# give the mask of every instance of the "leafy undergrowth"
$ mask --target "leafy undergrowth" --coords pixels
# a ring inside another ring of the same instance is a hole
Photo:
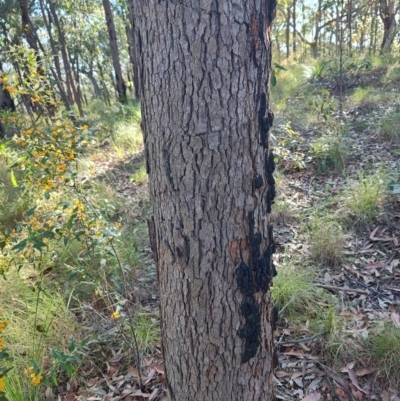
[[[342,100],[338,90],[337,69],[333,61],[312,67],[290,66],[279,74],[273,96],[277,112],[273,132],[279,181],[279,190],[273,217],[277,247],[276,259],[278,274],[272,289],[272,295],[280,310],[276,338],[279,361],[276,376],[280,384],[277,388],[279,399],[346,400],[393,400],[400,392],[399,374],[400,290],[400,258],[399,171],[398,112],[400,105],[396,90],[398,83],[398,64],[392,60],[391,66],[384,60],[355,58],[345,62]],[[285,88],[286,79],[292,82]]]
[[[6,345],[8,353],[0,353],[0,375],[6,373],[5,394],[9,401],[33,401],[47,399],[98,399],[119,397],[123,390],[126,396],[140,395],[141,390],[163,398],[163,385],[158,376],[162,373],[158,311],[154,264],[150,256],[146,220],[150,212],[147,190],[147,177],[144,167],[142,134],[139,127],[140,111],[138,104],[103,109],[101,105],[95,103],[86,120],[75,127],[64,121],[50,121],[50,126],[40,122],[22,131],[21,135],[8,142],[0,155],[0,191],[2,195],[0,211],[0,273],[4,276],[0,289],[0,310],[9,322],[0,343],[0,350]],[[36,174],[37,168],[46,165],[45,174]],[[13,118],[12,123],[25,124],[24,119]],[[55,149],[52,138],[59,138],[59,147]],[[34,139],[41,135],[40,150]],[[31,165],[30,153],[35,154]]]

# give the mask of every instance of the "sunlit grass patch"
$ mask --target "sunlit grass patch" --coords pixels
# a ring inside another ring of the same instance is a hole
[[[75,327],[73,315],[67,309],[62,296],[46,289],[46,283],[42,282],[38,285],[34,284],[37,273],[27,267],[20,271],[27,278],[25,279],[11,270],[6,275],[6,280],[1,278],[0,293],[0,309],[4,311],[11,323],[5,333],[10,349],[19,354],[29,357],[43,359],[49,346],[57,347],[61,344],[66,344]]]
[[[315,272],[309,268],[297,265],[287,259],[283,263],[277,266],[278,275],[274,278],[271,290],[272,302],[278,309],[281,316],[285,316],[289,318],[303,318],[304,320],[318,313],[318,303],[323,300],[322,290],[315,286]]]
[[[369,88],[361,87],[357,87],[349,97],[348,102],[352,105],[357,106],[361,106],[361,107],[373,101],[373,94]]]
[[[115,189],[112,185],[108,180],[93,180],[92,183],[92,188],[88,192],[88,199],[93,205],[100,214],[105,218],[111,221],[115,219],[124,212],[124,203],[123,199],[119,197]]]
[[[128,154],[134,154],[139,152],[143,150],[143,140],[142,133],[138,124],[131,121],[132,122],[126,122],[120,123],[113,135],[112,141],[114,150],[120,158],[124,158]]]
[[[391,113],[385,114],[381,119],[379,125],[379,130],[380,134],[385,140],[394,141],[398,141],[400,138],[400,111],[396,111]]]
[[[303,64],[303,75],[306,80],[314,80],[322,78],[325,74],[329,72],[328,70],[329,66],[332,62],[332,60],[316,59],[317,60],[313,60],[306,64]]]
[[[152,350],[154,346],[160,343],[160,326],[158,309],[156,310],[149,308],[143,308],[135,314],[134,319],[134,328],[138,343],[141,352],[148,352]]]
[[[25,381],[26,375],[24,371],[32,364],[32,360],[36,362],[40,368],[46,371],[51,368],[51,357],[50,348],[65,351],[71,337],[77,334],[77,324],[73,315],[69,312],[61,295],[50,291],[45,280],[41,280],[38,273],[27,266],[18,275],[12,268],[6,275],[6,280],[1,277],[0,290],[0,308],[8,318],[10,322],[4,334],[8,350],[11,357],[9,366],[13,368],[9,375],[11,380],[7,387],[7,392],[12,400],[24,399],[34,401],[38,391],[33,389],[29,379]]]
[[[303,74],[303,70],[301,66],[297,64],[293,65],[285,65],[286,71],[276,70],[276,76],[277,84],[271,88],[271,97],[277,111],[287,108],[287,103],[291,98],[296,91],[300,88],[301,84],[305,82]]]
[[[137,184],[142,185],[147,181],[148,177],[145,165],[143,163],[136,172],[131,176],[131,180],[132,180],[137,183]]]
[[[310,250],[312,258],[317,262],[315,263],[331,266],[335,266],[341,263],[345,260],[345,256],[344,252],[346,243],[346,236],[341,226],[336,220],[334,216],[326,215],[320,215],[317,213],[311,217],[309,225],[309,234]]]
[[[396,386],[400,384],[400,378],[399,374],[400,364],[400,328],[393,325],[393,324],[387,323],[370,331],[368,338],[365,340],[364,347],[362,354],[370,359],[370,365],[377,369],[377,374],[387,380],[391,384]]]
[[[330,167],[332,167],[337,170],[342,171],[345,167],[348,155],[347,149],[347,145],[342,135],[334,134],[327,134],[322,136],[312,143],[311,148],[311,153],[313,157],[318,161],[318,165],[319,169],[323,171]]]
[[[355,220],[359,222],[366,223],[370,222],[374,219],[379,216],[383,209],[386,200],[387,194],[385,187],[385,178],[383,173],[378,172],[372,175],[359,174],[358,180],[349,183],[345,193],[344,205],[346,209]]]
[[[321,312],[315,319],[311,320],[311,327],[324,334],[325,339],[322,350],[327,359],[331,361],[335,365],[342,366],[354,359],[360,350],[359,342],[357,341],[347,333],[344,333],[343,330],[346,326],[346,319],[338,314],[335,306],[332,305],[324,309]]]

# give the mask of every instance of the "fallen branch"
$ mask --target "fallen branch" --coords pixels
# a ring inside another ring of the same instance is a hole
[[[327,289],[335,290],[339,291],[352,292],[361,294],[370,295],[370,292],[365,290],[348,288],[346,287],[341,287],[329,285],[320,284],[316,284],[317,287],[319,287]]]
[[[328,333],[330,331],[328,330],[325,331],[320,333],[318,333],[312,336],[306,337],[299,339],[295,340],[291,340],[279,341],[279,342],[275,344],[277,346],[289,344],[298,344],[311,341],[315,339]]]

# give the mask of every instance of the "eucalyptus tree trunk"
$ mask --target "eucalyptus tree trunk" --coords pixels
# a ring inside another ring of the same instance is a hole
[[[138,53],[143,125],[151,201],[154,215],[149,221],[150,238],[158,272],[163,351],[170,401],[273,401],[273,376],[274,356],[273,327],[276,315],[270,301],[270,285],[275,272],[272,262],[274,246],[270,221],[271,204],[275,194],[273,177],[274,163],[269,144],[269,130],[272,124],[268,83],[271,69],[271,42],[270,31],[276,4],[274,0],[134,0],[136,45]]]
[[[118,46],[116,32],[113,15],[110,2],[109,0],[103,0],[103,7],[105,12],[105,16],[108,30],[110,47],[111,54],[115,75],[116,87],[119,101],[123,103],[126,101],[126,86],[122,74],[121,64],[120,62]]]
[[[380,16],[383,23],[384,33],[381,45],[381,51],[389,51],[396,35],[397,31],[397,24],[396,20],[397,6],[395,0],[379,0],[380,8]]]

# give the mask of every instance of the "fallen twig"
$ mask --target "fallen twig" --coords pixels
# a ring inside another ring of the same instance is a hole
[[[327,289],[336,290],[338,291],[353,292],[368,295],[370,295],[370,292],[365,290],[349,288],[345,287],[341,287],[329,285],[320,284],[316,284],[317,287],[319,287]]]
[[[325,331],[320,333],[318,333],[312,336],[306,337],[300,339],[280,341],[274,345],[278,346],[288,344],[297,344],[311,341],[319,337],[324,335],[330,331],[328,330]]]

